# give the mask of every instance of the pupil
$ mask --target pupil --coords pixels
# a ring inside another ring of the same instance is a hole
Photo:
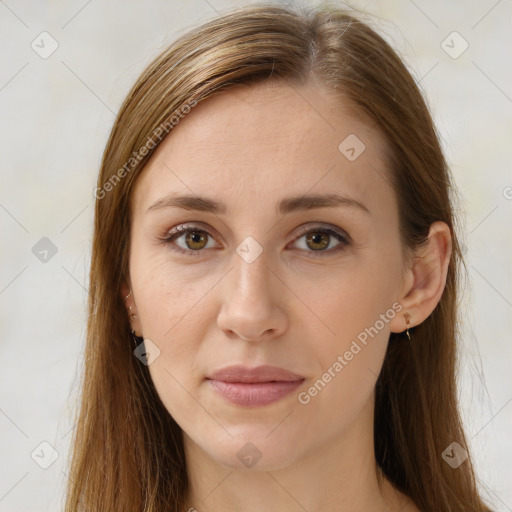
[[[325,240],[327,236],[323,233],[319,233],[317,234],[313,234],[308,237],[308,241],[313,243],[314,244],[318,245],[319,243],[322,247],[317,247],[315,248],[316,250],[324,248],[328,245]],[[324,241],[322,244],[322,237],[324,237]]]
[[[204,238],[202,234],[196,231],[197,232],[192,232],[188,234],[187,238],[187,242],[192,245],[196,244],[200,244],[203,238]],[[193,249],[195,248],[198,249],[194,246]]]

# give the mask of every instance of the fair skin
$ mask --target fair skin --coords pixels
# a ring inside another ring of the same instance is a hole
[[[374,127],[361,121],[318,85],[295,86],[273,81],[220,94],[195,107],[160,145],[138,179],[131,198],[132,221],[129,283],[123,283],[122,294],[135,317],[130,323],[137,334],[151,340],[161,352],[148,368],[162,402],[182,429],[189,481],[187,505],[200,512],[233,511],[302,512],[411,512],[419,509],[379,474],[374,455],[373,432],[374,389],[391,332],[403,332],[407,326],[403,313],[410,314],[410,328],[421,323],[432,313],[444,290],[451,247],[449,226],[439,221],[431,226],[429,241],[409,266],[405,264],[400,246],[397,201],[386,177],[385,141]],[[212,371],[236,363],[252,366],[270,363],[306,377],[299,389],[278,401],[258,408],[231,404],[208,386],[205,377]],[[382,328],[307,405],[297,400],[300,392],[307,391],[352,343],[359,334],[389,312]],[[278,213],[275,206],[287,196],[335,193],[358,200],[370,211],[348,205]],[[209,197],[226,205],[225,214],[171,207],[147,209],[167,194]],[[199,233],[192,241],[182,234],[173,245],[198,255],[179,254],[158,239],[181,224],[194,225]],[[303,225],[313,230],[332,227],[349,235],[351,242],[343,247],[336,236],[317,234],[316,245],[296,229]],[[349,134],[355,134],[367,148],[352,162],[337,148]],[[235,251],[249,235],[262,247],[261,255],[249,263]],[[249,468],[236,454],[250,441],[262,458]],[[403,308],[390,316],[394,302]],[[325,241],[325,249],[314,250]],[[398,342],[410,343],[405,336]]]

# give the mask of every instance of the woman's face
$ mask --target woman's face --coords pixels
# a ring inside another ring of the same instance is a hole
[[[270,82],[223,93],[195,106],[160,145],[136,183],[131,200],[130,280],[137,317],[132,326],[144,337],[151,356],[149,370],[163,404],[183,430],[186,449],[199,451],[218,463],[231,468],[251,467],[256,461],[260,469],[281,469],[331,444],[347,438],[360,423],[371,433],[374,387],[383,362],[390,332],[405,330],[398,300],[404,287],[397,204],[389,182],[383,137],[315,85],[293,88],[281,82]],[[236,372],[212,379],[214,373],[234,364],[252,368],[267,364],[291,372],[301,378],[259,373],[259,384],[245,382]],[[337,202],[318,199],[335,194],[348,200]],[[178,227],[192,228],[165,242]],[[192,199],[177,202],[183,195]]]

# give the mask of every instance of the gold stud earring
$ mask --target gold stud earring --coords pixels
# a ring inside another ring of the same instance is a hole
[[[130,314],[131,319],[135,319],[136,318],[136,314],[134,314],[133,312],[131,313]],[[126,301],[126,300],[130,295],[132,292],[130,288],[130,291],[128,295],[124,298],[124,301]],[[129,310],[132,311],[132,306],[129,306]]]
[[[404,316],[406,323],[407,327],[406,334],[409,340],[411,339],[410,336],[409,331],[410,319],[410,315],[407,313],[405,313]]]
[[[143,338],[136,335],[135,331],[133,329],[129,329],[131,330],[131,334],[135,345],[136,347],[143,339]],[[132,312],[132,306],[129,306],[130,313],[130,317],[133,321],[135,319],[137,315]],[[124,302],[132,293],[131,288],[130,291],[128,295],[124,298]]]

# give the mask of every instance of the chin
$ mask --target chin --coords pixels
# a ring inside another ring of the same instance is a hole
[[[291,465],[297,458],[297,443],[292,442],[289,436],[278,436],[270,433],[269,429],[258,433],[245,434],[240,433],[226,440],[216,441],[210,445],[203,445],[203,449],[208,453],[211,458],[221,465],[232,470],[243,471],[270,471],[283,469]]]

